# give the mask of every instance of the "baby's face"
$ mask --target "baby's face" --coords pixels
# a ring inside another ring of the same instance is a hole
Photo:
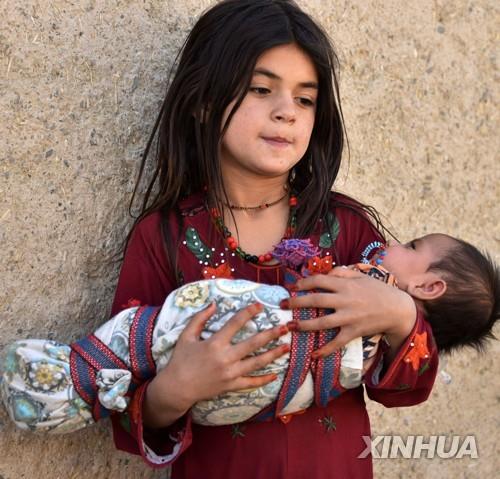
[[[405,244],[401,244],[396,241],[389,241],[387,247],[379,255],[379,261],[383,267],[394,275],[401,289],[407,290],[409,285],[423,278],[429,269],[430,265],[443,258],[446,252],[452,245],[452,238],[442,234],[432,234],[413,240]]]

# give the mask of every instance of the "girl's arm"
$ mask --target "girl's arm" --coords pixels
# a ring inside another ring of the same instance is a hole
[[[144,421],[148,426],[157,428],[168,426],[185,413],[198,401],[215,397],[224,392],[258,388],[276,379],[276,374],[248,377],[250,373],[263,367],[288,351],[288,345],[281,346],[256,356],[248,357],[252,353],[288,331],[279,326],[263,332],[237,344],[232,344],[232,338],[252,317],[262,311],[263,306],[259,304],[251,304],[237,313],[216,333],[207,339],[201,340],[200,336],[205,324],[215,312],[215,305],[213,304],[193,317],[178,340],[171,358],[165,369],[159,373],[149,386],[143,407]]]
[[[315,276],[299,281],[297,287],[301,289],[321,289],[328,292],[295,297],[290,299],[290,307],[315,307],[335,309],[334,313],[323,317],[302,322],[295,327],[299,330],[307,330],[326,329],[340,327],[340,332],[334,340],[317,351],[318,356],[327,355],[346,344],[355,337],[372,335],[387,330],[386,339],[388,343],[383,343],[371,368],[365,375],[365,383],[370,397],[387,406],[405,406],[417,404],[427,399],[433,386],[438,364],[438,354],[429,325],[421,314],[417,312],[411,297],[396,288],[357,272],[344,269],[336,269],[332,275]]]
[[[421,313],[417,313],[412,299],[398,289],[362,274],[337,269],[336,275],[316,276],[301,280],[297,287],[307,289],[320,288],[330,292],[290,298],[290,307],[317,307],[335,309],[335,313],[323,317],[302,322],[296,328],[300,330],[326,329],[340,327],[340,332],[334,340],[316,352],[321,356],[326,355],[334,350],[343,346],[353,338],[388,331],[387,343],[382,342],[373,365],[365,375],[365,385],[369,397],[389,407],[406,406],[418,404],[426,400],[430,393],[437,373],[438,361],[438,352],[433,338],[431,329]]]
[[[378,356],[371,368],[365,375],[365,386],[369,397],[387,407],[394,407],[409,406],[421,403],[427,399],[432,389],[438,369],[438,353],[429,323],[424,318],[419,312],[415,324],[411,332],[398,349],[382,343],[382,349],[378,352]]]
[[[222,329],[207,340],[201,341],[199,335],[205,322],[214,311],[209,309],[197,316],[184,331],[178,341],[168,366],[154,378],[137,389],[126,412],[112,416],[115,444],[120,449],[141,455],[148,464],[154,467],[166,466],[178,457],[191,442],[190,416],[186,413],[195,402],[218,395],[223,392],[260,386],[273,380],[274,376],[246,377],[247,374],[266,365],[286,352],[280,347],[244,360],[249,354],[284,333],[278,328],[262,332],[243,342],[233,346],[230,339],[256,311],[255,305],[235,315]],[[163,247],[159,214],[151,214],[136,227],[127,248],[120,276],[113,308],[114,312],[131,301],[155,305],[160,304],[174,287]]]
[[[386,353],[386,360],[389,364],[403,343],[414,328],[417,317],[417,311],[413,299],[406,293],[396,288],[360,272],[345,268],[335,268],[327,275],[315,275],[297,281],[296,286],[297,290],[322,290],[322,293],[315,293],[290,299],[290,306],[294,308],[299,307],[316,307],[334,310],[331,314],[312,320],[297,325],[301,331],[336,328],[341,328],[335,339],[317,351],[318,356],[325,356],[342,347],[355,338],[385,332],[386,339],[391,347]]]
[[[388,332],[388,344],[380,349],[376,360],[365,376],[367,392],[370,397],[387,406],[403,406],[417,404],[423,401],[429,396],[437,372],[438,356],[430,327],[421,314],[417,314],[415,305],[411,297],[398,289],[360,273],[342,268],[335,268],[330,275],[318,275],[299,280],[298,289],[321,289],[326,292],[294,297],[289,300],[289,307],[317,307],[335,309],[334,313],[315,320],[300,323],[299,330],[341,327],[340,333],[331,344],[325,345],[319,353],[323,355],[346,344],[352,338],[383,332]],[[342,263],[349,264],[358,262],[364,249],[372,242],[382,240],[366,218],[339,207],[335,213],[341,226],[337,246]]]

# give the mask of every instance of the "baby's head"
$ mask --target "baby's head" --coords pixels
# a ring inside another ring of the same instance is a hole
[[[384,251],[379,254],[379,262],[395,276],[399,287],[410,294],[424,312],[432,328],[438,349],[442,352],[450,352],[454,349],[468,345],[482,351],[488,338],[493,338],[492,329],[500,314],[500,284],[499,269],[489,255],[481,253],[478,249],[466,242],[443,234],[431,234],[404,244],[390,242]]]

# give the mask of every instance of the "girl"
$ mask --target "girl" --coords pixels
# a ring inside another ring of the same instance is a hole
[[[330,192],[339,169],[343,145],[343,125],[335,69],[338,62],[325,33],[294,2],[283,0],[228,0],[218,3],[198,20],[185,44],[141,166],[140,177],[156,133],[157,139],[154,174],[144,196],[142,211],[129,238],[112,311],[114,315],[131,300],[160,306],[172,288],[205,277],[233,277],[271,284],[284,284],[283,269],[269,254],[283,237],[309,239],[321,252],[321,260],[347,264],[356,263],[367,246],[380,237],[363,207],[347,197]],[[113,417],[116,447],[141,455],[153,467],[172,464],[172,478],[291,478],[372,477],[371,458],[358,459],[370,430],[361,387],[332,398],[326,406],[312,406],[302,414],[247,422],[244,426],[205,427],[191,424],[189,410],[195,402],[224,392],[256,387],[273,380],[275,376],[250,377],[252,373],[286,352],[281,346],[260,354],[260,348],[290,330],[299,331],[305,327],[296,320],[288,328],[274,328],[233,346],[231,339],[261,306],[254,304],[236,314],[223,329],[204,342],[199,337],[204,324],[215,311],[213,305],[195,316],[177,343],[170,363],[155,378],[136,390],[126,413]],[[284,301],[282,308],[321,307],[336,311],[322,318],[308,321],[308,329],[341,328],[340,333],[326,332],[305,359],[314,369],[318,357],[327,355],[355,337],[386,331],[388,340],[366,378],[367,395],[389,407],[412,405],[424,401],[430,393],[437,367],[437,355],[428,324],[417,313],[412,298],[397,289],[347,270],[335,270],[334,274],[313,276],[298,283],[302,290],[322,288],[322,292]],[[416,360],[404,361],[411,354]]]

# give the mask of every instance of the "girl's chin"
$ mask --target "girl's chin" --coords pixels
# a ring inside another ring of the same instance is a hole
[[[258,176],[268,179],[287,178],[290,170],[288,169],[277,170],[275,169],[261,169],[261,170],[257,172]]]

